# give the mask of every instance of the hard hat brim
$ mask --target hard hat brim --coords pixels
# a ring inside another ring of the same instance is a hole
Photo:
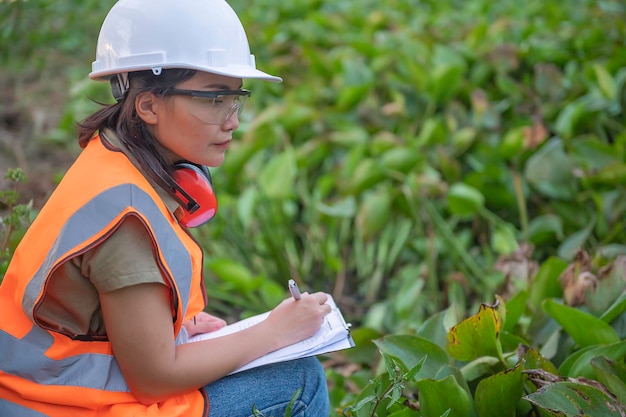
[[[115,74],[149,70],[158,69],[171,69],[178,68],[189,69],[216,74],[234,78],[251,79],[258,79],[269,82],[278,83],[283,81],[282,77],[274,76],[246,65],[230,65],[222,67],[204,67],[185,64],[168,64],[162,66],[158,65],[148,66],[132,66],[117,68],[107,71],[93,71],[89,74],[89,78],[99,81],[107,81]]]

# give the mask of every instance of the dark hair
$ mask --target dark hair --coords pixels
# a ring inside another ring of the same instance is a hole
[[[78,134],[78,143],[84,149],[95,133],[106,128],[115,131],[119,139],[147,173],[156,175],[157,179],[168,178],[170,170],[170,164],[160,150],[156,140],[148,130],[145,123],[138,115],[135,108],[135,99],[141,92],[151,92],[157,94],[162,94],[171,88],[195,75],[197,71],[186,69],[165,69],[158,75],[154,75],[151,70],[132,72],[128,74],[129,88],[119,102],[106,106],[92,114],[79,123]]]

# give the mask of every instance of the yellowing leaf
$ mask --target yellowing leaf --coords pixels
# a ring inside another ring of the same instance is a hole
[[[481,304],[477,314],[464,320],[449,331],[447,337],[447,349],[449,354],[458,360],[465,361],[470,361],[482,356],[492,356],[501,357],[502,350],[499,338],[503,323],[502,315],[499,310],[500,299],[493,305]]]

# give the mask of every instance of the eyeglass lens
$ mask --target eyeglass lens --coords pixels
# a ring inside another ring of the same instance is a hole
[[[202,121],[209,124],[216,124],[221,125],[231,118],[236,113],[240,116],[248,96],[240,95],[224,95],[213,98],[205,97],[191,97],[189,108],[190,113]]]

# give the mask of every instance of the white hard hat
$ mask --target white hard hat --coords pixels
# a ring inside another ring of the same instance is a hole
[[[100,80],[109,80],[113,75],[144,70],[151,70],[158,75],[162,69],[173,68],[193,69],[236,78],[253,78],[276,82],[283,81],[280,77],[273,76],[256,69],[254,56],[250,54],[249,46],[244,28],[234,10],[223,0],[120,0],[110,10],[101,28],[96,49],[96,59],[93,63],[90,78]]]

